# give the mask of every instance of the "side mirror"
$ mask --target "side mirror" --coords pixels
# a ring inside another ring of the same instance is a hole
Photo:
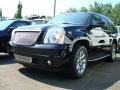
[[[13,32],[11,31],[15,29],[15,27],[9,27],[8,30],[8,32]]]

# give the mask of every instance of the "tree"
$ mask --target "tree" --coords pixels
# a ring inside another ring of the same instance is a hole
[[[70,9],[66,11],[67,13],[72,12],[77,12],[79,11],[75,8],[68,8]]]
[[[47,16],[43,15],[39,18],[46,19],[46,17]]]
[[[119,3],[117,4],[116,4],[114,8],[112,10],[112,19],[115,24],[116,25],[120,25],[120,3]]]
[[[2,18],[2,9],[0,9],[0,18]]]
[[[20,19],[22,18],[22,3],[20,1],[17,8],[18,9],[15,15],[15,18]]]
[[[108,17],[111,18],[112,18],[112,8],[113,8],[111,4],[105,4],[104,6],[103,4],[102,13],[103,14]]]
[[[103,4],[95,2],[94,1],[94,5],[90,5],[89,8],[91,12],[102,13]]]
[[[53,19],[52,18],[52,16],[47,16],[46,18],[49,20]]]
[[[99,13],[103,14],[109,18],[113,21],[115,25],[120,25],[120,3],[116,4],[113,8],[112,4],[109,3],[105,4],[100,3],[96,2],[94,2],[94,4],[89,6],[88,9],[85,7],[83,7],[78,10],[75,8],[69,8],[69,10],[65,12],[80,12],[78,11],[83,12],[89,12],[87,11]]]
[[[80,10],[80,12],[87,12],[89,10],[85,7],[82,7]]]

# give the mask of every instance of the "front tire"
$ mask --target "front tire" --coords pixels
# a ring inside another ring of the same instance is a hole
[[[11,56],[9,57],[14,57],[14,56],[11,50],[11,46],[9,45],[7,45],[6,52]]]
[[[82,77],[82,76],[85,72],[87,65],[87,59],[88,55],[86,47],[82,45],[75,47],[72,53],[72,60],[70,62],[70,71],[73,78],[78,78]]]

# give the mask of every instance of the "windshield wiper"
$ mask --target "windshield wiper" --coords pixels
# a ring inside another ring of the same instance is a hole
[[[61,23],[64,24],[74,24],[72,23]]]
[[[51,24],[70,24],[74,25],[78,25],[80,24],[68,23],[48,23]]]
[[[74,25],[78,25],[80,24],[68,23],[61,23],[64,24],[70,24]]]

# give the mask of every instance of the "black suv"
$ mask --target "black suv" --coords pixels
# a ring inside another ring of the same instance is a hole
[[[11,34],[13,30],[14,29],[21,26],[30,25],[31,23],[31,22],[24,20],[3,20],[5,21],[0,21],[0,52],[9,52],[10,49],[10,45],[8,44],[9,40],[10,42]]]
[[[112,22],[112,21],[103,15],[95,13],[87,13],[82,12],[78,13],[70,13],[58,16],[57,16],[52,20],[46,24],[30,26],[21,27],[14,30],[12,34],[12,37],[10,43],[12,47],[12,51],[14,56],[14,58],[18,63],[22,64],[27,67],[40,68],[38,69],[52,70],[67,69],[67,70],[74,78],[78,78],[82,76],[86,69],[88,60],[89,61],[95,61],[104,58],[109,57],[108,60],[113,61],[115,60],[116,56],[116,50],[117,46],[116,33],[117,31]]]

